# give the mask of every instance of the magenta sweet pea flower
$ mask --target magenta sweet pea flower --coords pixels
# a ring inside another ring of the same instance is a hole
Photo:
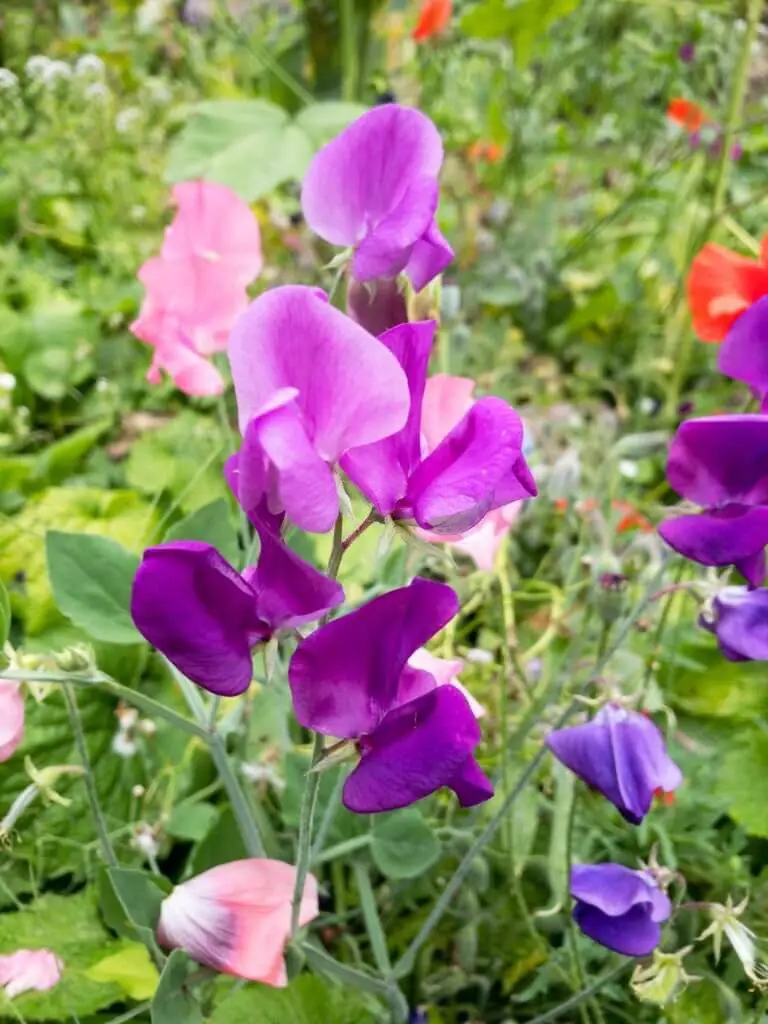
[[[712,616],[702,615],[700,623],[717,637],[721,653],[731,661],[768,661],[768,590],[735,586],[722,589],[714,598],[712,604]]]
[[[330,304],[320,291],[302,286],[285,286],[268,291],[258,298],[236,324],[228,347],[244,441],[238,459],[238,492],[243,507],[256,508],[264,498],[271,514],[284,512],[295,525],[312,533],[331,530],[340,507],[333,467],[348,450],[377,441],[400,430],[407,420],[410,400],[408,384],[400,364],[387,347]]]
[[[739,414],[689,420],[679,428],[671,446],[667,467],[669,484],[684,498],[705,508],[701,513],[671,518],[660,525],[659,533],[670,546],[684,556],[705,565],[720,566],[735,565],[752,586],[760,586],[765,576],[765,547],[768,539],[768,415]]]
[[[391,328],[409,322],[405,297],[397,279],[383,278],[371,283],[363,284],[350,277],[347,288],[346,305],[348,315],[370,333],[378,336]]]
[[[452,250],[439,231],[435,219],[439,191],[437,179],[444,155],[440,135],[431,120],[419,111],[389,103],[366,112],[320,150],[311,163],[304,180],[301,199],[305,219],[312,230],[331,244],[354,249],[351,266],[352,276],[363,283],[380,277],[391,278],[404,271],[416,291],[423,289],[453,258]]]
[[[638,825],[648,812],[656,791],[671,792],[681,784],[683,775],[667,754],[662,734],[650,719],[642,714],[609,704],[603,707],[590,722],[552,731],[545,741],[557,759],[587,783],[601,792],[619,811],[626,820]]]
[[[422,410],[428,364],[436,325],[431,321],[400,325],[382,334],[380,341],[395,355],[405,371],[410,389],[410,415],[403,429],[378,443],[349,451],[342,460],[341,467],[381,514],[414,521],[424,529],[448,535],[466,532],[477,525],[490,511],[536,494],[536,486],[522,453],[523,424],[517,413],[499,398],[488,397],[477,400],[427,455],[422,435]]]
[[[318,618],[344,600],[342,587],[307,564],[267,529],[260,530],[261,548],[258,565],[239,574],[210,544],[194,541],[169,542],[146,550],[134,581],[131,605],[132,618],[140,632],[188,678],[214,694],[231,697],[247,690],[252,678],[251,650],[279,629],[299,626]]]
[[[729,330],[719,349],[718,358],[718,367],[721,372],[734,379],[748,384],[763,401],[768,393],[768,296],[764,296],[739,315]]]
[[[570,892],[575,901],[573,919],[583,933],[605,947],[623,955],[640,957],[648,955],[659,945],[661,938],[661,924],[669,918],[672,910],[670,901],[649,872],[632,870],[616,863],[606,863],[591,865],[574,865],[571,871]]]
[[[300,643],[290,662],[289,681],[298,722],[324,735],[356,740],[362,758],[345,783],[343,800],[348,809],[363,814],[402,808],[445,786],[453,789],[463,807],[487,800],[494,791],[472,755],[481,737],[475,716],[464,693],[449,683],[440,684],[432,673],[409,662],[416,652],[458,612],[458,598],[450,586],[417,577],[409,586],[392,591],[323,626]]]

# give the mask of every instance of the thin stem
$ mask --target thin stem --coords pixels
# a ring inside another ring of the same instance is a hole
[[[96,787],[76,699],[71,687],[63,686],[63,693],[67,708],[71,727],[84,771],[84,781],[92,815],[98,836],[103,857],[107,864],[112,868],[117,868],[119,864],[110,840],[108,831]]]
[[[570,911],[566,918],[566,927],[568,946],[575,976],[579,986],[586,987],[586,977],[578,947],[576,926]],[[570,880],[573,859],[573,840],[578,796],[578,792],[574,791],[569,810],[566,838],[565,860],[566,864],[566,878]],[[600,1024],[605,1024],[601,1009],[589,1000],[589,1005]],[[585,1001],[579,1007],[581,1017],[584,1024],[590,1024],[590,1018]],[[566,904],[569,897],[566,893]]]
[[[317,865],[343,857],[369,846],[371,842],[371,837],[369,833],[364,835],[351,838],[319,852],[312,857],[312,864]]]
[[[358,75],[358,58],[356,45],[354,0],[340,0],[340,10],[342,54],[343,60],[342,94],[343,100],[352,101],[356,99]]]
[[[379,517],[375,509],[372,508],[366,517],[341,543],[342,552],[342,556],[357,539],[372,525],[378,521]]]
[[[151,1002],[148,1001],[109,1021],[108,1024],[124,1024],[149,1011],[151,1007]]]
[[[353,865],[353,870],[360,898],[361,906],[371,944],[374,960],[379,973],[386,978],[390,977],[392,973],[392,967],[388,952],[386,939],[376,905],[376,901],[367,865],[359,860],[354,860]]]
[[[589,999],[605,986],[615,980],[629,969],[631,963],[623,962],[597,980],[591,985],[551,1010],[533,1019],[529,1024],[547,1024],[579,1006],[584,1001]]]
[[[341,768],[336,784],[326,807],[313,844],[310,859],[312,863],[316,863],[321,857],[325,843],[340,805],[343,789],[346,779],[346,772]]]
[[[343,544],[342,536],[343,526],[343,516],[339,514],[334,527],[333,544],[327,570],[327,574],[332,580],[337,578],[343,556],[349,545],[345,548]]]
[[[299,834],[297,852],[296,879],[292,900],[291,937],[294,937],[298,929],[305,884],[308,873],[312,831],[318,796],[321,774],[311,771],[307,776],[301,805]],[[324,739],[319,733],[314,736],[311,766],[314,766],[323,757]]]

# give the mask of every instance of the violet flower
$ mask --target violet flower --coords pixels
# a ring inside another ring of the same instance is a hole
[[[728,377],[746,383],[764,402],[768,392],[768,295],[760,298],[741,313],[730,328],[719,349],[718,356],[718,369]]]
[[[639,957],[648,955],[659,945],[661,938],[661,925],[671,914],[671,903],[649,872],[633,870],[616,863],[606,863],[591,865],[574,865],[571,870],[570,893],[576,902],[573,911],[573,919],[582,932],[598,943],[620,954]]]
[[[555,757],[588,784],[601,792],[619,811],[625,819],[633,824],[639,824],[648,812],[657,791],[670,792],[680,785],[683,777],[680,770],[667,754],[662,734],[650,719],[642,714],[609,704],[604,706],[590,722],[553,731],[548,736],[546,742]]]
[[[753,590],[740,586],[732,586],[720,590],[712,601],[712,618],[701,616],[700,623],[717,637],[721,653],[731,661],[768,661],[768,589]]]
[[[359,813],[373,813],[405,807],[445,786],[453,789],[463,807],[489,800],[494,791],[472,754],[481,738],[476,718],[463,692],[449,683],[441,686],[431,673],[408,664],[409,659],[459,611],[458,597],[449,586],[417,577],[409,586],[394,590],[323,626],[300,643],[290,662],[289,681],[298,723],[325,735],[357,741],[361,759],[346,781],[342,798],[347,809]]]
[[[279,629],[295,627],[318,618],[344,600],[342,587],[307,564],[267,529],[260,531],[261,548],[258,565],[239,574],[211,545],[196,541],[169,542],[146,550],[134,581],[130,613],[140,633],[187,677],[212,693],[232,697],[247,690],[252,678],[251,650]]]
[[[328,303],[322,291],[302,286],[283,286],[260,295],[238,321],[230,337],[229,352],[243,442],[238,461],[240,501],[246,508],[256,508],[264,498],[270,513],[284,512],[297,527],[314,533],[331,530],[340,508],[333,467],[348,449],[375,442],[401,429],[408,415],[409,399],[407,380],[396,358],[375,338]]]
[[[768,415],[738,414],[689,420],[679,428],[671,445],[667,467],[667,477],[670,484],[682,497],[703,507],[702,513],[671,518],[660,524],[659,533],[669,546],[687,558],[708,566],[735,566],[753,587],[759,586],[765,578],[766,568],[764,549],[768,539]]]
[[[495,396],[478,399],[433,450],[422,458],[422,407],[429,360],[436,324],[432,321],[400,325],[382,334],[380,341],[397,357],[408,379],[410,391],[410,414],[402,430],[380,442],[350,451],[342,459],[342,468],[380,514],[403,520],[414,520],[421,528],[443,534],[463,533],[478,524],[489,511],[537,495],[536,486],[522,452],[524,437],[523,421],[509,405]]]
[[[451,262],[454,253],[436,226],[435,215],[438,203],[438,175],[444,155],[440,135],[430,119],[419,111],[392,103],[374,108],[361,116],[318,152],[310,164],[303,184],[301,200],[305,219],[312,230],[333,245],[353,248],[351,275],[362,283],[379,277],[392,278],[404,271],[419,292]]]
[[[678,51],[678,56],[681,61],[685,63],[691,63],[695,57],[695,45],[689,41],[681,45]]]

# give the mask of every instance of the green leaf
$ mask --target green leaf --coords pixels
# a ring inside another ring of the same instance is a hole
[[[301,179],[316,149],[366,109],[351,103],[330,102],[311,104],[294,121],[281,107],[262,99],[238,101],[224,100],[203,102],[197,106],[171,148],[166,178],[172,182],[203,178],[229,186],[247,202],[251,202],[271,192],[285,181]]]
[[[223,498],[219,498],[205,505],[191,513],[172,527],[163,539],[167,541],[180,540],[197,540],[213,545],[230,563],[235,563],[238,556],[238,537],[231,520],[229,503]]]
[[[153,996],[157,988],[159,977],[157,969],[153,963],[145,946],[134,942],[126,942],[120,950],[99,961],[85,972],[86,976],[95,981],[112,982],[120,986],[127,996],[138,1001],[147,1000]]]
[[[568,873],[569,869],[567,854],[572,807],[575,793],[575,775],[562,764],[554,762],[555,793],[548,861],[548,871],[553,900],[563,902],[567,899],[568,889]]]
[[[261,985],[251,984],[225,999],[218,1005],[209,1020],[209,1024],[297,1024],[331,1024],[373,1024],[379,1018],[374,1014],[366,997],[353,993],[347,988],[339,988],[318,978],[305,974],[295,979],[287,988],[277,989]]]
[[[427,870],[440,856],[440,844],[420,812],[414,808],[408,808],[376,820],[372,833],[371,850],[374,862],[384,875],[393,879],[413,878]]]
[[[139,562],[138,558],[114,541],[96,536],[49,531],[46,536],[46,546],[48,569],[56,602],[60,610],[76,625],[82,628],[94,639],[117,644],[134,644],[140,641],[140,635],[133,624],[130,613],[130,600],[133,581]]]
[[[579,6],[580,0],[520,0],[513,6],[505,0],[487,0],[470,8],[462,17],[461,28],[466,35],[487,39],[506,37],[512,41],[518,66],[524,67],[530,62],[539,41],[556,21],[575,10]]]
[[[151,1008],[151,1024],[203,1024],[203,1017],[196,997],[187,984],[187,980],[190,974],[197,970],[197,966],[182,950],[174,950],[169,956],[164,968]]]
[[[727,745],[716,779],[715,792],[725,800],[729,816],[754,836],[768,837],[768,736],[762,729],[754,728],[733,737]]]
[[[182,840],[201,841],[210,831],[219,816],[218,809],[211,804],[202,802],[185,801],[174,808],[165,825],[165,831],[171,836]]]
[[[166,895],[146,873],[137,870],[112,868],[105,872],[109,885],[102,885],[102,908],[108,923],[120,934],[137,937],[158,959],[162,958],[155,937],[162,902]]]
[[[4,584],[0,580],[0,656],[2,656],[2,649],[8,639],[11,621],[11,615],[10,600]]]
[[[90,454],[98,441],[106,431],[111,428],[112,418],[103,418],[95,422],[86,425],[50,445],[37,457],[34,469],[35,482],[39,488],[41,482],[45,484],[56,484],[61,482],[74,471],[86,455]]]

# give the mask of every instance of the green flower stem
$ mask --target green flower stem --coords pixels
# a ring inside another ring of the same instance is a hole
[[[369,833],[361,836],[357,836],[344,841],[317,853],[317,855],[312,857],[312,865],[318,865],[331,861],[366,848],[371,845],[371,837]]]
[[[99,839],[102,855],[106,863],[112,868],[117,868],[119,864],[110,840],[103,812],[99,800],[75,695],[71,687],[66,685],[62,688],[69,715],[70,723],[84,772],[84,781],[92,815]]]
[[[295,936],[299,926],[300,909],[309,868],[310,844],[321,776],[320,772],[310,771],[307,776],[300,812],[300,825],[297,852],[296,879],[292,901],[291,936]],[[311,765],[314,767],[323,755],[324,739],[322,735],[315,734],[314,739]]]
[[[553,1009],[533,1019],[529,1024],[547,1024],[579,1006],[586,1000],[591,998],[596,993],[626,972],[632,965],[632,961],[624,961],[598,979],[591,985]]]
[[[392,966],[389,956],[386,939],[377,909],[375,896],[371,882],[368,866],[363,861],[356,859],[353,864],[353,870],[357,886],[364,918],[371,944],[374,961],[379,972],[385,979],[392,976]]]

